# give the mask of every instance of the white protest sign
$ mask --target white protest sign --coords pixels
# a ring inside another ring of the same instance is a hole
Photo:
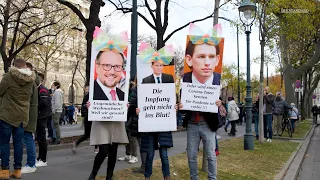
[[[200,84],[190,83],[186,83],[182,83],[181,101],[183,105],[183,110],[187,110],[205,112],[217,113],[218,112],[218,108],[215,103],[215,101],[219,99],[220,89],[220,85],[210,85]]]
[[[139,129],[139,132],[152,132],[171,131],[175,131],[177,127],[176,122],[176,112],[175,108],[176,100],[175,94],[171,92],[175,92],[175,84],[171,83],[164,84],[138,84],[138,106],[140,109],[138,125]]]

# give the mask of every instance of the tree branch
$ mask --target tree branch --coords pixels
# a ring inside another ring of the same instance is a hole
[[[192,21],[178,28],[170,33],[164,40],[164,42],[166,42],[177,32],[183,29],[189,25],[191,23],[193,23],[203,21],[207,19],[212,18],[213,14],[213,13],[203,18]]]
[[[165,1],[164,12],[164,21],[163,28],[163,32],[165,32],[168,26],[169,12],[168,5],[169,7],[169,1],[171,0],[167,0]]]
[[[59,3],[64,5],[68,7],[77,15],[84,25],[86,25],[86,22],[87,20],[83,15],[79,9],[74,6],[74,5],[69,2],[65,0],[57,0]]]
[[[145,0],[145,4],[149,12],[149,13],[151,16],[154,22],[156,22],[156,19],[154,13],[153,15],[153,11],[150,6],[147,0]]]
[[[294,79],[298,79],[297,78],[302,75],[301,74],[312,68],[318,61],[319,63],[320,55],[320,41],[318,41],[316,45],[316,46],[313,56],[308,61],[297,68],[292,75],[293,80]]]

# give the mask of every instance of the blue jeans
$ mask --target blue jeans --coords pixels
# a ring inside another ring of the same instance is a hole
[[[148,178],[152,175],[152,171],[153,161],[155,150],[155,136],[154,138],[150,138],[149,143],[149,147],[146,159],[146,164],[144,176]],[[167,151],[167,147],[160,147],[159,150],[162,166],[162,172],[164,177],[169,176],[170,176],[169,161]]]
[[[33,134],[30,132],[25,131],[24,134],[24,143],[26,147],[27,153],[27,161],[26,165],[28,165],[30,167],[34,167],[35,165],[36,154],[36,150],[35,143],[33,138]]]
[[[187,132],[187,151],[189,168],[190,172],[190,176],[191,180],[198,180],[198,166],[197,159],[198,151],[201,139],[203,142],[203,148],[207,155],[208,167],[208,180],[215,180],[217,179],[216,174],[217,174],[216,169],[216,155],[214,149],[215,151],[216,141],[216,134],[209,128],[207,124],[202,125],[189,123],[188,125]]]
[[[253,116],[255,124],[255,131],[256,137],[259,136],[259,114],[258,113],[254,113]]]
[[[226,130],[231,123],[228,119],[226,124],[225,125]]]
[[[295,127],[295,123],[296,119],[290,119],[291,121],[292,129],[294,132]]]
[[[9,144],[11,135],[13,136],[14,156],[14,169],[21,169],[22,165],[23,147],[23,142],[24,130],[22,126],[22,123],[19,127],[15,127],[9,124],[2,120],[0,120],[0,138],[1,158],[1,165],[3,170],[9,170],[10,146]]]
[[[215,135],[216,142],[216,146],[215,151],[218,151],[219,149],[217,136]]]
[[[272,114],[265,114],[263,115],[264,119],[263,117],[264,123],[264,138],[269,139],[267,138],[272,139],[273,134],[272,125]]]
[[[182,126],[183,122],[183,118],[181,113],[179,110],[177,113],[177,125],[178,127]]]

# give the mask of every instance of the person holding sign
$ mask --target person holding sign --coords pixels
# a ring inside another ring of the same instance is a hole
[[[97,100],[112,101],[124,101],[124,93],[116,87],[120,80],[124,64],[124,57],[123,53],[127,46],[128,42],[127,33],[120,34],[113,40],[105,34],[97,26],[94,33],[93,47],[94,53],[98,52],[96,56],[93,52],[93,56],[96,58],[91,62],[95,62],[96,66],[97,79],[94,82],[94,92],[93,96],[89,91],[89,101],[93,100],[93,103],[87,102],[87,107],[90,107],[88,111],[91,112]],[[119,119],[115,119],[112,121],[101,121],[101,119],[94,120],[90,119],[89,120],[93,121],[92,124],[90,138],[90,145],[99,145],[99,151],[95,158],[92,171],[88,180],[94,180],[100,168],[106,157],[108,157],[107,177],[105,178],[108,180],[112,179],[117,157],[118,144],[127,144],[128,140],[124,121],[119,121]],[[109,113],[113,110],[105,110],[105,113]],[[107,104],[102,106],[106,108]],[[92,83],[93,77],[90,82]]]
[[[140,152],[147,153],[144,175],[146,180],[150,179],[152,173],[153,157],[154,159],[155,150],[159,150],[162,166],[162,172],[165,180],[170,180],[170,170],[168,154],[168,148],[173,147],[172,132],[170,131],[176,129],[176,121],[170,116],[176,117],[174,106],[175,106],[175,85],[173,75],[163,73],[164,71],[164,65],[168,65],[171,63],[174,53],[172,46],[166,46],[156,52],[150,45],[141,42],[138,59],[142,61],[138,62],[141,63],[139,68],[147,70],[149,64],[151,64],[152,74],[146,77],[146,74],[138,73],[138,80],[142,79],[141,84],[138,84],[138,96],[135,94],[139,106],[136,110],[137,114],[139,113],[139,132],[147,132],[141,136],[141,148]],[[147,102],[140,100],[151,99],[160,100],[160,102]],[[151,85],[147,84],[158,84],[156,85],[152,85],[153,89],[145,89]],[[146,94],[151,92],[152,96],[146,96]],[[174,91],[166,91],[171,89]],[[148,126],[145,125],[149,122]],[[153,114],[151,115],[146,115],[147,114]]]
[[[191,69],[191,72],[184,73],[183,83],[192,83],[192,85],[187,85],[182,87],[182,92],[183,96],[187,96],[198,97],[207,93],[209,93],[207,88],[214,87],[211,85],[220,85],[221,74],[214,72],[220,61],[221,55],[222,53],[219,45],[221,38],[216,37],[216,32],[221,29],[220,25],[217,25],[213,28],[212,37],[207,34],[203,35],[188,35],[185,57],[185,69]],[[205,108],[190,108],[184,111],[186,112],[183,124],[187,129],[187,149],[188,161],[190,172],[190,180],[198,180],[198,169],[197,158],[199,145],[201,140],[203,141],[203,149],[207,156],[208,166],[208,180],[217,180],[217,172],[216,163],[217,161],[215,151],[217,145],[216,142],[216,132],[219,127],[219,111],[213,111],[213,106],[208,107],[204,112],[200,112]],[[202,96],[201,103],[205,104],[205,103],[214,105],[218,107],[221,105],[221,101],[219,100],[219,96],[209,97]],[[196,91],[201,91],[200,95],[187,94],[193,89],[184,92],[184,88],[188,88],[188,86],[203,87],[206,89],[196,89]],[[182,100],[182,103],[179,103],[179,108],[183,108],[183,104],[186,103],[190,102],[191,106],[196,106],[198,101],[189,99],[186,101]],[[194,34],[193,31],[198,28],[194,24],[190,24],[190,34]],[[217,100],[212,98],[217,97]],[[218,93],[219,91],[213,92]]]

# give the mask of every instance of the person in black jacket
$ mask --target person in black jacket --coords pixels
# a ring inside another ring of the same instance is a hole
[[[319,107],[318,109],[317,105],[314,105],[311,110],[311,111],[313,114],[313,123],[316,124],[317,124],[317,117],[319,113]]]
[[[38,157],[36,163],[36,167],[48,166],[47,165],[47,149],[46,132],[45,127],[46,129],[47,123],[48,122],[52,115],[51,100],[50,93],[49,95],[49,90],[42,84],[44,80],[44,74],[40,73],[38,74],[40,81],[40,83],[38,87],[39,93],[38,92],[39,97],[38,102],[38,116],[36,132],[36,139],[38,143],[39,148],[39,152]]]
[[[259,94],[258,94],[255,101],[254,101],[252,109],[253,117],[255,125],[255,128],[256,140],[259,140]]]
[[[89,86],[86,86],[84,90],[84,95],[81,108],[81,116],[83,117],[84,131],[84,135],[83,135],[75,142],[73,142],[73,147],[72,149],[73,153],[76,153],[76,149],[79,145],[81,143],[86,140],[90,137],[92,122],[93,121],[88,121],[88,109],[86,105],[86,104],[89,100]],[[97,153],[98,151],[98,146],[95,146],[95,148],[94,152]]]

